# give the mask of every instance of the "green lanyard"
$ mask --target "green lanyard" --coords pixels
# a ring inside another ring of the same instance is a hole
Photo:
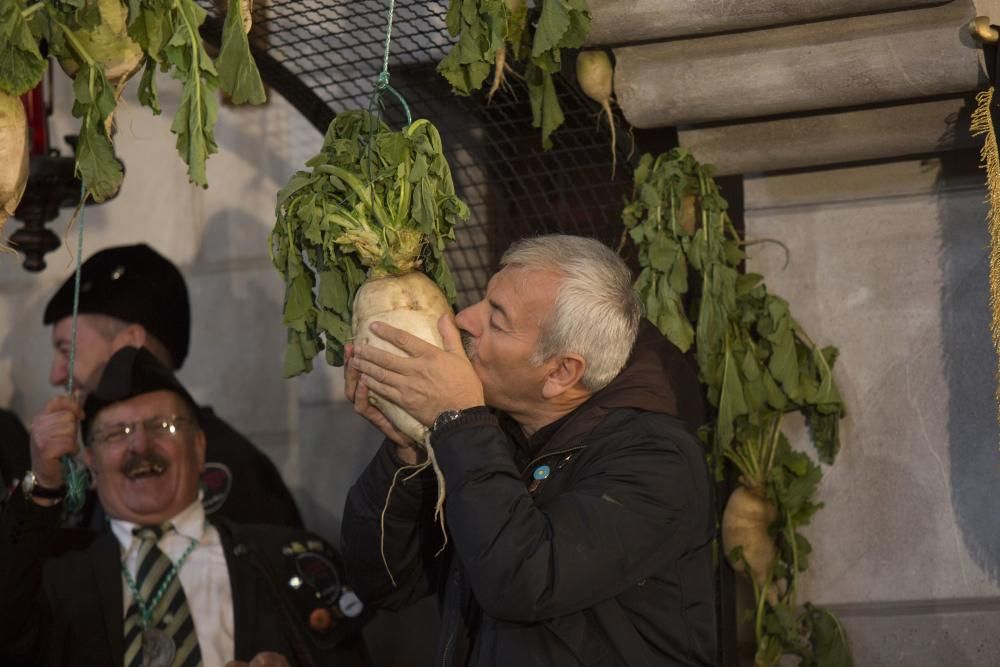
[[[123,560],[121,564],[121,569],[129,589],[139,609],[141,615],[143,630],[147,630],[151,627],[153,612],[190,554],[198,544],[198,540],[189,537],[190,543],[176,564],[173,564],[169,572],[148,603],[142,598],[135,580],[128,570]]]

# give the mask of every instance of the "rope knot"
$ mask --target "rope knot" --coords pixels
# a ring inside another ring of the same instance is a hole
[[[376,86],[377,90],[381,90],[380,91],[388,89],[390,86],[389,79],[390,81],[389,73],[387,70],[383,70],[379,75],[377,79]]]

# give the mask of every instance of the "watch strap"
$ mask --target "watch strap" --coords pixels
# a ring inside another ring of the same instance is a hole
[[[64,498],[67,492],[67,488],[65,484],[57,488],[46,487],[38,484],[36,475],[30,469],[25,475],[22,486],[25,496],[29,498],[35,497],[45,499],[55,500]]]

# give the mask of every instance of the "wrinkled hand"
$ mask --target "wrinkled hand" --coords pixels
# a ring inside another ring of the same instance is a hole
[[[290,667],[289,663],[285,657],[277,653],[271,652],[263,652],[258,654],[248,663],[240,661],[231,661],[226,664],[226,667]]]
[[[451,316],[446,314],[438,320],[438,327],[445,345],[443,350],[406,332],[381,322],[371,323],[371,332],[407,353],[409,357],[400,356],[368,345],[358,344],[354,345],[352,365],[361,373],[360,384],[404,409],[425,426],[431,426],[438,415],[445,410],[460,410],[485,404],[483,387],[463,349],[460,334]]]
[[[375,426],[392,442],[398,447],[397,452],[409,465],[417,462],[416,449],[416,443],[410,438],[397,429],[391,422],[370,400],[368,387],[360,382],[361,374],[354,365],[354,345],[348,342],[345,346],[345,363],[344,367],[345,383],[345,395],[354,405],[355,412],[363,417]]]
[[[78,433],[84,413],[77,399],[71,396],[59,396],[50,400],[43,409],[32,421],[30,427],[30,445],[31,467],[40,485],[49,488],[57,488],[63,486],[63,479],[60,458],[65,455],[75,455],[78,450]]]

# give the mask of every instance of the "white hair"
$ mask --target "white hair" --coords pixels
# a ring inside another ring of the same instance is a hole
[[[605,245],[594,239],[569,235],[553,234],[520,240],[512,245],[501,258],[500,265],[553,270],[562,275],[551,314],[542,324],[537,348],[531,361],[537,365],[555,356],[573,352],[580,355],[586,360],[586,368],[581,382],[591,393],[600,390],[615,378],[627,362],[636,338],[642,309],[632,288],[631,273],[622,259]]]

